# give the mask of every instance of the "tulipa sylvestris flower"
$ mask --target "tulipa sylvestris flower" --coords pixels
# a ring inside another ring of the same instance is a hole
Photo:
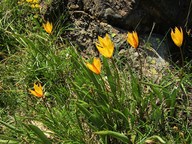
[[[43,90],[41,84],[39,82],[39,86],[34,83],[34,87],[35,91],[34,91],[30,89],[28,89],[34,96],[41,97],[43,96]]]
[[[26,0],[28,3],[33,1],[31,0]]]
[[[38,4],[33,4],[32,3],[31,8],[40,8],[40,5]]]
[[[100,74],[101,68],[101,63],[99,58],[97,59],[94,57],[93,63],[91,65],[88,61],[87,63],[87,67],[92,71],[97,74]]]
[[[171,31],[171,37],[173,41],[175,44],[176,45],[179,47],[181,47],[183,42],[183,31],[181,27],[180,26],[180,30],[176,27],[175,26],[175,31],[174,33],[172,28]]]
[[[39,0],[33,0],[33,3],[39,3]]]
[[[50,24],[48,20],[47,23],[48,24],[44,24],[43,22],[43,26],[46,31],[46,32],[50,34],[52,32],[53,24],[51,22]]]
[[[132,31],[134,32],[132,34],[128,32],[128,34],[126,38],[128,42],[132,47],[137,48],[139,43],[138,36],[136,31]]]
[[[104,39],[99,36],[98,35],[99,43],[97,43],[95,42],[97,48],[102,55],[106,57],[111,58],[113,54],[114,48],[114,43],[112,43],[110,39],[108,34],[106,34],[105,39]]]

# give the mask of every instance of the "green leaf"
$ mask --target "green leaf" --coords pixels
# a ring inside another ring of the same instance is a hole
[[[116,109],[113,109],[113,111],[123,118],[127,126],[129,126],[129,122],[127,117],[120,111]]]
[[[167,107],[170,107],[171,105],[171,95],[169,90],[165,88],[161,89],[163,90],[163,95],[165,98],[167,105]]]
[[[160,90],[153,86],[151,86],[151,90],[152,88],[153,92],[155,92],[155,94],[159,97],[161,104],[163,100],[163,97],[160,91]]]
[[[100,129],[103,124],[102,123],[95,115],[91,113],[82,105],[77,103],[77,107],[83,112],[94,125],[95,126],[99,129]]]
[[[159,108],[155,108],[157,109],[153,110],[153,114],[152,117],[155,123],[155,127],[157,127],[158,123],[161,118],[162,114],[160,109]]]
[[[153,135],[155,136],[150,136],[152,137],[148,138],[148,140],[153,139],[157,139],[163,144],[167,143],[160,137],[156,135]]]
[[[106,58],[103,56],[103,66],[105,67],[106,71],[106,73],[108,81],[109,84],[112,92],[115,97],[116,95],[116,84],[114,79],[113,78],[111,71],[110,71],[108,63]]]
[[[140,81],[140,83],[150,86],[163,88],[162,87],[162,86],[156,84],[144,82],[145,81]]]
[[[19,133],[23,133],[24,132],[16,128],[5,122],[0,120],[0,123],[9,128],[12,130],[14,130],[14,131]]]
[[[99,82],[98,78],[97,78],[93,72],[86,67],[83,60],[76,51],[74,47],[70,48],[72,49],[72,54],[71,52],[72,58],[72,62],[76,68],[79,72],[80,73],[82,73],[82,75],[88,78],[93,82],[97,89],[101,90],[100,91],[102,90],[101,85]]]
[[[44,144],[51,144],[51,142],[46,136],[37,126],[33,125],[28,125],[29,127],[37,136],[38,137],[41,139]]]
[[[18,141],[8,140],[0,140],[0,143],[2,144],[6,143],[4,144],[18,144]]]
[[[141,85],[140,84],[133,74],[130,66],[128,64],[128,68],[131,76],[131,82],[132,92],[134,99],[138,101],[139,100],[141,100],[142,102],[143,99],[141,95],[141,91],[142,93],[141,89]]]
[[[175,105],[176,101],[177,89],[178,88],[174,88],[171,94],[171,111],[170,115],[173,116]]]
[[[0,140],[0,143],[11,143],[9,144],[13,143],[17,143],[21,142],[21,139],[20,138],[18,139],[11,137],[9,137],[3,134],[0,134],[0,139],[4,139],[2,140]]]
[[[131,143],[128,137],[120,133],[112,131],[97,131],[99,132],[94,132],[95,134],[102,135],[109,135],[122,141],[123,142],[128,143],[126,144],[130,144]]]

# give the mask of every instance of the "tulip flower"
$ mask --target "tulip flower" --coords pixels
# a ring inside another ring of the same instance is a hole
[[[175,26],[175,31],[174,33],[172,28],[171,31],[171,37],[173,41],[175,44],[176,45],[179,47],[181,47],[183,42],[183,31],[181,27],[180,26],[180,30],[176,27]]]
[[[34,83],[34,87],[35,91],[34,91],[30,89],[28,89],[34,96],[41,97],[43,96],[43,90],[41,84],[39,82],[39,86]]]
[[[128,32],[128,34],[126,38],[128,42],[132,47],[137,48],[139,43],[138,36],[136,31],[132,31],[134,32],[132,34]]]
[[[32,3],[31,8],[40,8],[40,5],[38,4],[33,4]]]
[[[100,74],[101,68],[101,63],[99,57],[98,59],[94,58],[93,62],[91,65],[88,61],[87,63],[87,67],[92,71],[97,74]]]
[[[183,89],[181,83],[182,83],[184,70],[184,60],[183,53],[181,48],[183,41],[183,31],[181,27],[180,26],[180,30],[176,27],[175,26],[175,31],[174,33],[172,28],[171,31],[171,37],[176,46],[178,46],[180,50],[182,63],[182,70],[180,76],[180,81],[179,85],[183,91]]]
[[[28,3],[33,1],[31,0],[26,0]]]
[[[97,48],[102,55],[106,57],[111,58],[114,50],[114,43],[112,43],[110,39],[108,34],[106,34],[105,39],[104,39],[99,36],[98,35],[99,43],[95,43]]]
[[[132,34],[128,32],[127,37],[126,38],[128,42],[131,46],[135,48],[138,54],[140,63],[140,80],[142,80],[142,63],[141,56],[138,49],[137,48],[139,44],[139,41],[138,36],[136,31],[133,31]]]
[[[46,31],[46,32],[50,34],[52,32],[53,24],[51,22],[50,24],[48,20],[47,23],[48,24],[44,24],[43,22],[43,26]]]
[[[39,3],[39,0],[33,0],[33,3]]]

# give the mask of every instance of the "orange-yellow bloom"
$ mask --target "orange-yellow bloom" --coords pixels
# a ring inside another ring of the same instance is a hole
[[[39,0],[33,0],[33,3],[39,3]]]
[[[41,97],[43,96],[43,90],[41,84],[39,82],[39,86],[34,83],[34,87],[35,91],[34,91],[30,89],[28,89],[34,96]]]
[[[92,71],[97,74],[100,74],[101,68],[101,63],[99,58],[97,59],[94,57],[93,63],[91,65],[88,61],[87,63],[87,67]]]
[[[126,38],[128,42],[132,47],[137,48],[139,43],[138,36],[136,31],[132,31],[134,32],[132,34],[128,32],[128,34]]]
[[[31,8],[35,8],[35,5],[33,4],[32,3]]]
[[[33,1],[31,0],[26,0],[28,3]]]
[[[34,7],[36,8],[40,8],[40,5],[39,4],[35,4]]]
[[[179,47],[181,47],[183,42],[183,31],[181,27],[180,26],[180,30],[176,27],[175,26],[175,31],[174,33],[172,28],[171,31],[171,37],[173,41],[175,44],[176,45]]]
[[[114,48],[114,43],[112,43],[110,39],[108,34],[106,34],[105,39],[104,39],[99,36],[98,35],[99,43],[95,43],[97,48],[102,55],[106,57],[111,58],[113,54]]]
[[[43,26],[47,32],[48,33],[50,34],[52,32],[53,24],[51,22],[50,24],[48,20],[47,23],[48,24],[44,24],[43,22]]]

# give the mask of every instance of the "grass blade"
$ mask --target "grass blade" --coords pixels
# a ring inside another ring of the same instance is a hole
[[[94,132],[95,134],[102,135],[109,135],[122,141],[123,142],[130,144],[131,143],[128,137],[120,133],[112,131],[97,131],[99,132]]]
[[[28,125],[31,130],[41,139],[44,144],[51,144],[51,142],[45,135],[37,126],[33,125]]]

